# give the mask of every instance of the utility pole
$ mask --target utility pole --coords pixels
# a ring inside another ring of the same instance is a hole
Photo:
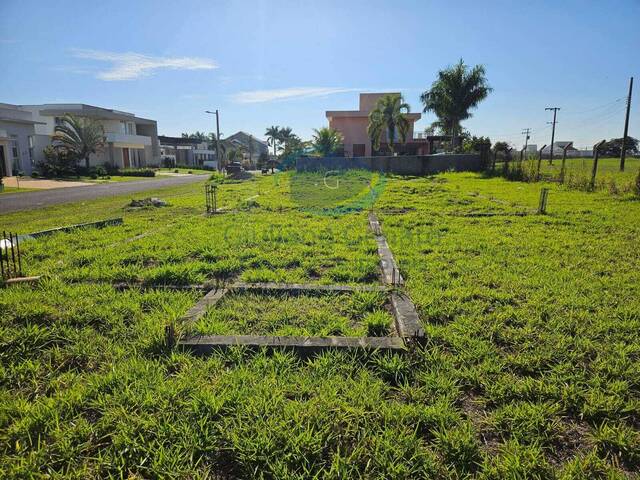
[[[524,148],[525,152],[528,144],[528,140],[530,139],[530,135],[531,129],[529,128],[527,128],[522,130],[522,134],[525,135],[525,141]]]
[[[555,131],[556,121],[556,117],[557,111],[561,109],[558,107],[548,107],[544,109],[546,110],[544,111],[553,111],[553,122],[547,122],[548,124],[552,124],[552,134],[550,148],[550,156],[549,163],[552,164],[553,160],[553,154]]]
[[[633,77],[630,77],[629,87],[626,112],[624,129],[624,133],[622,141],[620,161],[620,171],[624,171],[625,166],[626,152],[626,142],[628,134],[628,130],[630,111],[631,102],[633,85]]]
[[[221,165],[219,151],[220,136],[219,129],[219,112],[216,108],[215,112],[211,111],[205,111],[205,113],[211,114],[215,114],[216,116],[216,159],[218,170],[222,169],[221,168]]]

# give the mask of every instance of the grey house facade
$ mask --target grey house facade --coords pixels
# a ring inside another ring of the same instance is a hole
[[[0,103],[0,176],[12,176],[20,174],[28,175],[32,173],[34,165],[33,157],[34,153],[35,127],[37,123],[32,118],[32,112],[15,105]]]
[[[108,163],[120,168],[129,168],[157,166],[161,163],[156,121],[135,116],[131,113],[83,104],[44,104],[40,105],[23,105],[22,109],[30,111],[35,122],[35,132],[33,140],[33,159],[34,163],[44,160],[44,148],[51,144],[55,126],[62,123],[62,117],[68,113],[79,117],[90,118],[99,122],[104,128],[106,143],[104,150],[91,156],[90,165],[94,166]]]

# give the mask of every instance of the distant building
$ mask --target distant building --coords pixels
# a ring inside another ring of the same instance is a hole
[[[568,145],[574,143],[570,141],[555,141],[553,145],[553,153],[555,157],[562,156],[564,148]],[[546,146],[542,151],[542,156],[549,156],[551,151],[551,146]],[[572,155],[574,151],[578,150],[571,145],[567,150],[568,157]]]
[[[34,153],[33,148],[36,122],[32,119],[32,112],[15,105],[0,103],[0,177],[7,176],[13,176],[21,172],[27,175],[31,175],[34,165]]]
[[[367,132],[369,114],[374,107],[379,98],[389,94],[396,95],[400,95],[400,93],[361,93],[359,96],[359,110],[347,111],[327,111],[326,116],[329,122],[329,127],[338,131],[344,136],[344,155],[348,157],[371,156],[377,152],[373,152],[371,140]],[[411,143],[416,143],[415,150],[424,143],[421,139],[413,142],[414,132],[414,123],[421,118],[421,114],[417,113],[409,113],[407,115],[410,125],[407,135],[407,143]],[[387,141],[385,133],[380,146],[381,151],[385,150]],[[409,151],[405,153],[419,153]],[[399,143],[399,137],[395,140]]]
[[[197,139],[189,138],[164,136],[159,136],[160,148],[160,153],[163,165],[167,166],[184,165],[198,167],[203,167],[217,168],[216,153],[215,149],[211,149],[208,142],[203,142]]]
[[[244,154],[245,161],[252,167],[256,166],[261,155],[265,153],[268,154],[268,146],[266,142],[252,135],[242,131],[240,131],[224,139],[228,149],[230,145],[233,147],[242,149]]]
[[[96,120],[103,126],[106,139],[105,151],[90,155],[90,164],[95,166],[107,163],[120,168],[152,166],[160,165],[160,152],[157,133],[157,125],[156,121],[135,116],[131,113],[83,104],[42,104],[40,105],[25,105],[20,107],[31,112],[35,121],[35,132],[33,148],[33,159],[36,163],[45,159],[43,151],[46,146],[50,145],[54,134],[55,126],[64,124],[62,118],[65,114],[72,114],[78,117]]]

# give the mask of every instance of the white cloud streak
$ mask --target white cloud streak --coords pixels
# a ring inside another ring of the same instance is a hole
[[[243,91],[232,95],[232,100],[238,103],[248,104],[253,103],[260,103],[283,100],[306,98],[316,97],[348,92],[360,91],[363,89],[353,88],[312,87],[289,87],[291,88],[264,90]]]
[[[218,68],[217,64],[209,59],[193,57],[155,57],[132,52],[119,53],[85,49],[72,49],[72,55],[76,58],[107,62],[111,63],[110,67],[97,73],[96,78],[107,81],[118,81],[131,80],[151,75],[156,71],[161,69],[180,70],[208,70]]]

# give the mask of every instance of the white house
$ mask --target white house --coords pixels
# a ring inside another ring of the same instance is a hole
[[[0,177],[5,176],[12,176],[21,173],[28,175],[32,174],[33,166],[34,144],[35,126],[39,123],[32,120],[32,112],[15,105],[0,103]]]
[[[188,138],[164,136],[159,136],[161,156],[164,163],[168,163],[172,165],[186,165],[188,166],[217,168],[216,153],[215,149],[211,149],[208,143],[196,139]]]
[[[105,150],[90,157],[90,165],[100,165],[106,163],[122,168],[150,166],[160,165],[160,150],[158,138],[156,121],[135,116],[131,113],[83,104],[43,104],[41,105],[25,105],[20,107],[31,112],[35,123],[35,134],[33,140],[33,159],[35,163],[44,160],[43,149],[50,144],[54,133],[55,126],[63,123],[62,118],[67,113],[80,117],[95,119],[104,127],[106,141]]]

